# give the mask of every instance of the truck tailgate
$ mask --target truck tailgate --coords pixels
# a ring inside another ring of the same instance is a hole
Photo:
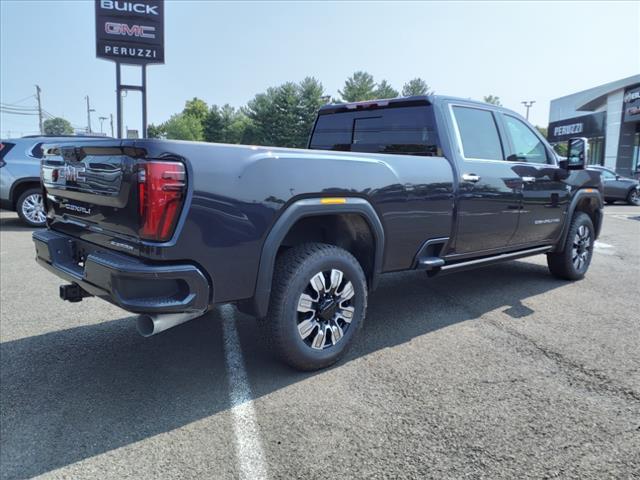
[[[45,204],[49,221],[72,224],[76,226],[121,236],[137,238],[139,226],[139,204],[136,190],[138,183],[138,164],[141,153],[131,146],[122,146],[122,141],[113,140],[83,142],[79,141],[73,144],[45,145],[41,169],[42,180],[46,195]]]

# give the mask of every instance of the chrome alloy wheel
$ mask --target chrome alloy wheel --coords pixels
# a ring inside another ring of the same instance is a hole
[[[41,224],[45,222],[46,218],[42,196],[40,193],[35,193],[26,197],[23,202],[21,209],[24,216],[27,220],[35,224]]]
[[[343,337],[350,326],[355,311],[352,301],[355,294],[353,284],[344,276],[343,272],[337,269],[332,269],[331,271],[319,272],[312,277],[304,292],[300,295],[297,308],[298,316],[298,332],[303,341],[310,347],[317,350],[322,350],[337,344]]]
[[[637,187],[636,189],[632,190],[629,195],[629,202],[634,205],[639,206],[640,206],[640,191]]]
[[[580,225],[574,238],[572,253],[572,261],[575,268],[579,271],[586,265],[591,251],[593,247],[590,230],[584,225]]]

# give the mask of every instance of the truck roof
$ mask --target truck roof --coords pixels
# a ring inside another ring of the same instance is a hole
[[[492,105],[482,101],[475,100],[468,98],[440,95],[419,95],[417,96],[402,97],[387,99],[376,99],[364,101],[329,104],[320,107],[318,114],[320,115],[339,112],[366,108],[385,107],[418,106],[416,105],[430,105],[442,101],[458,101],[470,104],[475,104],[481,106],[485,106],[489,105],[502,110],[512,112],[512,111],[501,106]]]

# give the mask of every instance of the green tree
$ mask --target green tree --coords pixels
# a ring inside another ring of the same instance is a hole
[[[306,147],[310,133],[316,118],[319,108],[325,103],[323,99],[323,86],[320,81],[313,77],[307,77],[300,82],[298,87],[299,103],[299,113],[300,117],[298,125],[298,131],[295,146],[302,148]]]
[[[535,127],[546,139],[547,137],[548,130],[547,127],[543,127],[536,125]]]
[[[428,84],[421,78],[417,77],[404,84],[402,91],[402,96],[406,97],[410,96],[423,95],[432,95],[434,92],[430,88]]]
[[[214,104],[209,111],[207,117],[203,123],[204,132],[204,139],[209,142],[226,143],[243,143],[245,139],[245,134],[250,122],[244,112],[225,103],[221,108]]]
[[[351,102],[369,100],[376,98],[376,86],[372,75],[363,71],[357,71],[345,81],[344,89],[338,92],[345,102]]]
[[[492,95],[488,95],[483,97],[484,102],[494,105],[498,106],[502,106],[500,99],[500,97]]]
[[[147,127],[147,138],[161,138],[165,136],[165,132],[164,129],[163,124],[158,125],[150,124]]]
[[[399,96],[399,92],[392,87],[386,80],[382,80],[378,85],[375,91],[376,98],[380,99],[395,98]]]
[[[267,145],[302,148],[306,146],[309,133],[318,109],[322,104],[322,85],[316,79],[307,78],[298,84],[289,82],[277,87],[268,88],[266,92],[257,95],[249,102],[244,110],[250,122],[245,132],[245,139],[253,143]]]
[[[223,131],[222,116],[221,118],[220,108],[216,105],[212,105],[207,114],[207,116],[203,122],[203,135],[206,142],[224,143],[222,129]]]
[[[209,108],[206,102],[196,97],[192,99],[185,102],[185,106],[182,113],[186,115],[189,115],[202,122],[204,121],[207,116],[209,112]]]
[[[72,126],[69,121],[63,118],[59,117],[48,119],[43,122],[43,130],[46,135],[70,135],[74,133]]]
[[[202,122],[196,117],[182,113],[172,116],[168,121],[163,124],[163,128],[168,139],[188,140],[195,141],[201,141],[204,139]]]

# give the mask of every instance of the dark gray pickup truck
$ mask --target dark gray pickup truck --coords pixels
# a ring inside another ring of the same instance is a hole
[[[575,281],[586,274],[602,221],[602,183],[598,172],[584,169],[585,139],[572,139],[568,159],[559,160],[545,139],[518,114],[496,106],[456,98],[426,96],[325,106],[320,110],[311,135],[308,150],[156,140],[110,140],[46,145],[42,176],[48,229],[33,233],[39,263],[69,283],[60,287],[61,298],[74,302],[95,295],[140,315],[137,326],[143,335],[151,335],[204,314],[216,304],[231,303],[262,320],[276,351],[288,364],[301,369],[316,369],[332,364],[347,350],[364,321],[368,296],[375,288],[381,273],[419,268],[431,276],[544,253],[552,275]]]

